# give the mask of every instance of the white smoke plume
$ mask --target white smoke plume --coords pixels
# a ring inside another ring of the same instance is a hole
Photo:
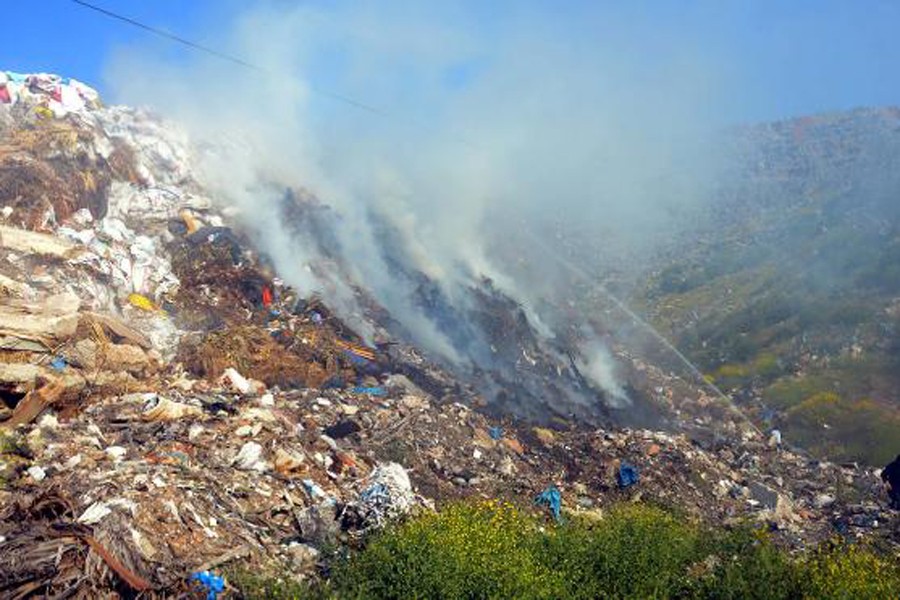
[[[361,324],[347,279],[330,269],[311,240],[295,235],[284,222],[281,206],[285,189],[303,190],[333,209],[341,265],[351,281],[370,291],[425,349],[452,361],[465,360],[454,343],[412,302],[412,282],[398,277],[383,248],[386,235],[409,270],[426,274],[452,302],[465,302],[465,290],[485,276],[524,307],[534,327],[551,337],[536,307],[554,294],[558,267],[545,251],[520,242],[530,235],[557,235],[547,245],[563,248],[570,231],[599,248],[637,259],[675,228],[679,218],[699,206],[717,162],[704,146],[720,73],[709,53],[684,39],[658,32],[651,42],[622,13],[588,6],[549,12],[518,3],[476,4],[334,2],[319,5],[267,2],[240,9],[230,29],[202,41],[260,67],[250,69],[200,53],[174,59],[166,48],[151,44],[117,50],[110,60],[107,79],[117,101],[150,108],[184,125],[198,144],[197,173],[216,198],[237,209],[243,224],[274,261],[280,275],[304,294],[320,293],[352,322]],[[583,368],[612,398],[625,398],[609,353],[598,343],[590,342]],[[603,251],[579,257],[603,264]]]

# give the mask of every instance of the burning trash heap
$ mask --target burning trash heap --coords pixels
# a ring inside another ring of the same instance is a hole
[[[325,548],[358,544],[366,533],[402,516],[466,496],[531,498],[553,485],[554,510],[596,511],[609,501],[641,498],[682,508],[704,520],[757,518],[773,524],[785,542],[798,547],[839,531],[848,536],[896,535],[897,519],[873,493],[878,476],[862,467],[814,462],[731,422],[719,432],[700,435],[702,420],[715,412],[714,402],[699,397],[679,419],[697,426],[691,434],[584,428],[555,419],[549,426],[481,412],[482,401],[472,389],[409,349],[371,348],[319,299],[297,297],[192,176],[190,142],[171,125],[137,109],[103,106],[97,93],[86,85],[51,75],[0,74],[0,565],[0,596],[175,592],[191,588],[193,579],[217,583],[215,572],[234,562],[281,566],[301,579],[315,572]],[[658,387],[661,406],[690,385],[644,364],[643,377]],[[837,488],[867,491],[863,501],[839,496]]]

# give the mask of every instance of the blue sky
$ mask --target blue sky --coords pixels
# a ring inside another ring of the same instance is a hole
[[[638,54],[650,73],[654,67],[654,55],[680,45],[691,45],[718,61],[733,79],[734,87],[723,96],[728,120],[740,123],[857,107],[900,104],[900,77],[896,74],[900,58],[900,36],[896,32],[900,17],[900,2],[857,1],[697,2],[661,0],[654,2],[610,3],[608,8],[597,2],[527,2],[531,11],[544,11],[564,27],[584,28],[600,22],[615,23],[623,35],[618,47]],[[84,80],[104,91],[103,70],[110,56],[125,45],[145,44],[179,61],[185,50],[126,24],[113,21],[66,0],[44,0],[40,2],[9,2],[3,7],[4,29],[0,68],[22,71],[50,71]],[[98,0],[94,3],[201,43],[213,44],[233,13],[249,3],[236,0]],[[483,35],[490,35],[491,25],[503,23],[520,3],[488,2],[463,2],[458,10],[473,13]],[[464,81],[467,74],[464,68],[454,75]],[[582,18],[588,5],[594,20]],[[309,2],[327,6],[331,2]],[[354,98],[364,104],[368,98]]]

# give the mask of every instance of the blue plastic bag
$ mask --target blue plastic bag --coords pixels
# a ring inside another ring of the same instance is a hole
[[[624,489],[638,483],[639,479],[639,471],[637,467],[626,462],[622,462],[617,473],[617,484],[620,489]]]
[[[555,520],[560,521],[561,517],[561,493],[555,485],[551,485],[535,498],[535,504],[541,505],[546,504],[550,508]]]
[[[190,580],[199,582],[207,591],[207,600],[216,600],[219,593],[223,592],[225,588],[225,583],[224,578],[208,571],[203,571],[192,574]]]

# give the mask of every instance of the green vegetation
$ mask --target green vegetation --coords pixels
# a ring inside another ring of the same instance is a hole
[[[7,454],[29,458],[33,455],[25,437],[18,433],[14,432],[0,430],[0,455]]]
[[[754,381],[767,382],[771,381],[783,373],[783,369],[777,356],[770,352],[764,352],[759,354],[752,360],[745,363],[729,363],[721,365],[715,372],[707,376],[708,380],[717,383],[722,389],[735,389]]]
[[[895,305],[899,279],[900,236],[895,224],[896,206],[885,197],[854,197],[818,192],[803,196],[760,198],[758,204],[745,204],[741,218],[725,219],[646,281],[633,303],[722,389],[748,399],[761,397],[791,441],[829,459],[858,461],[879,466],[900,451],[896,441],[900,410],[897,392],[900,369],[900,314]],[[863,226],[853,205],[868,205],[871,218]],[[811,400],[825,392],[838,395],[832,403]]]
[[[6,488],[10,481],[17,477],[17,467],[28,462],[33,455],[26,438],[19,433],[15,432],[0,430],[0,490]]]
[[[791,441],[820,455],[839,460],[857,461],[874,465],[884,465],[900,452],[897,435],[900,425],[900,410],[888,401],[874,399],[873,396],[889,396],[893,391],[884,388],[891,385],[898,365],[892,359],[883,357],[843,357],[831,361],[828,366],[815,369],[803,377],[786,377],[776,381],[765,389],[763,398],[767,405],[781,412],[780,425]]]
[[[882,555],[867,547],[837,543],[796,558],[775,547],[764,533],[745,527],[726,531],[709,529],[658,508],[636,504],[616,506],[600,519],[568,515],[565,523],[554,525],[505,503],[454,504],[438,514],[419,516],[374,535],[361,550],[336,561],[329,580],[309,586],[288,582],[288,578],[238,571],[229,575],[230,582],[248,598],[584,598],[711,598],[715,599],[900,598],[900,566],[895,557]]]
[[[809,397],[787,411],[784,419],[785,429],[797,443],[823,455],[832,456],[838,459],[860,461],[872,464],[886,464],[897,455],[897,433],[900,429],[900,413],[868,399],[851,400],[832,392],[820,392]]]
[[[240,597],[251,599],[270,599],[277,600],[327,598],[324,592],[306,583],[294,580],[289,573],[277,574],[265,571],[252,570],[243,566],[228,570],[226,578],[231,586],[240,591]]]

